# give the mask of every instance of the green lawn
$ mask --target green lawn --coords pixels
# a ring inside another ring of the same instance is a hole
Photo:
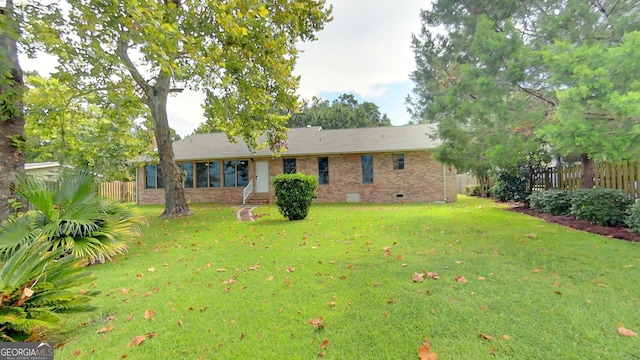
[[[193,204],[194,217],[167,221],[158,217],[161,207],[141,207],[149,222],[143,238],[114,262],[90,268],[99,280],[94,286],[103,292],[95,301],[101,311],[69,320],[69,329],[57,341],[67,341],[56,353],[56,359],[146,359],[316,359],[418,359],[418,350],[427,336],[440,359],[640,359],[640,338],[618,336],[619,326],[640,332],[640,245],[572,230],[507,210],[487,200],[463,197],[455,204],[378,205],[314,204],[306,221],[286,222],[274,206],[259,207],[254,213],[262,215],[254,222],[235,222],[235,208]],[[413,273],[436,272],[440,279],[427,278],[422,282],[412,282]],[[308,320],[322,318],[324,327],[314,328]],[[145,342],[126,346],[138,335]],[[463,275],[467,283],[454,280]]]

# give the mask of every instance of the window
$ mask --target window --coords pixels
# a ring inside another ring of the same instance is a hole
[[[393,160],[393,169],[396,170],[403,170],[404,168],[404,154],[395,154],[392,156]]]
[[[193,177],[194,165],[191,161],[187,163],[183,163],[179,164],[179,165],[183,172],[184,180],[184,188],[193,188]]]
[[[318,160],[318,168],[319,184],[329,184],[329,164],[328,157],[319,157]]]
[[[362,169],[362,180],[363,184],[373,184],[373,156],[371,155],[362,155],[361,159]]]
[[[158,189],[163,188],[162,174],[161,170],[160,165],[145,165],[145,189]]]
[[[295,174],[296,172],[296,159],[294,158],[290,158],[286,159],[283,159],[283,173],[286,174]]]
[[[221,169],[220,162],[201,162],[196,164],[197,187],[221,187]]]
[[[233,160],[229,161],[224,161],[224,187],[243,187],[247,185],[249,181],[248,164],[248,160]]]

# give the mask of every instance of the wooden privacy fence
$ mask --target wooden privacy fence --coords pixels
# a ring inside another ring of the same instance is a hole
[[[594,185],[598,187],[620,190],[628,194],[631,199],[636,199],[640,198],[640,193],[639,189],[640,181],[640,162],[628,162],[614,163],[603,162],[595,164],[595,170]],[[567,166],[548,168],[532,175],[532,190],[538,190],[560,189],[569,190],[579,188],[581,183],[582,165],[572,165]]]
[[[99,189],[99,193],[102,197],[122,202],[135,202],[135,182],[124,182],[118,181],[116,182],[101,182]]]

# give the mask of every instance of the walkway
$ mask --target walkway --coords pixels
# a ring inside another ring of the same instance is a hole
[[[255,219],[252,210],[258,206],[241,206],[239,210],[237,212],[236,217],[238,221],[255,221]]]

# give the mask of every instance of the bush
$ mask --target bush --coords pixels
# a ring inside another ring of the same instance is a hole
[[[44,178],[26,177],[20,179],[15,189],[16,193],[29,202],[33,210],[19,215],[15,218],[0,224],[0,235],[4,236],[4,241],[0,242],[0,258],[8,256],[23,246],[28,246],[37,239],[43,239],[50,244],[51,249],[63,248],[65,253],[94,262],[103,262],[118,254],[125,252],[128,248],[127,241],[139,235],[138,225],[144,220],[123,204],[108,202],[98,196],[95,184],[95,176],[86,170],[61,174],[54,184],[47,184]]]
[[[636,203],[629,207],[629,215],[626,220],[626,224],[632,232],[639,233],[640,233],[640,203]]]
[[[290,220],[300,220],[305,218],[308,214],[312,201],[316,194],[316,190],[318,183],[317,177],[297,173],[299,174],[286,174],[275,176],[272,181],[275,191],[275,195],[277,199],[276,204],[281,214],[286,218]]]
[[[499,200],[502,201],[507,201],[528,202],[527,198],[531,193],[528,189],[528,173],[521,167],[510,167],[496,171],[496,177],[494,186],[490,190],[491,194]]]
[[[574,190],[572,197],[571,214],[575,215],[577,219],[585,220],[600,226],[623,226],[627,218],[629,206],[632,204],[624,192],[618,190],[598,188],[592,189],[582,189]]]
[[[99,291],[82,291],[76,287],[89,284],[95,280],[85,269],[84,264],[78,264],[79,260],[69,256],[60,258],[63,250],[49,251],[50,243],[40,242],[19,248],[8,257],[0,269],[0,341],[37,341],[49,331],[57,329],[66,314],[91,311],[96,309],[88,304]]]
[[[465,190],[467,195],[476,197],[480,197],[482,194],[481,187],[478,185],[474,185],[472,186],[466,186]]]
[[[528,198],[530,206],[535,210],[554,215],[565,215],[570,214],[571,208],[572,192],[567,190],[550,190],[546,191],[537,191],[532,193]]]

